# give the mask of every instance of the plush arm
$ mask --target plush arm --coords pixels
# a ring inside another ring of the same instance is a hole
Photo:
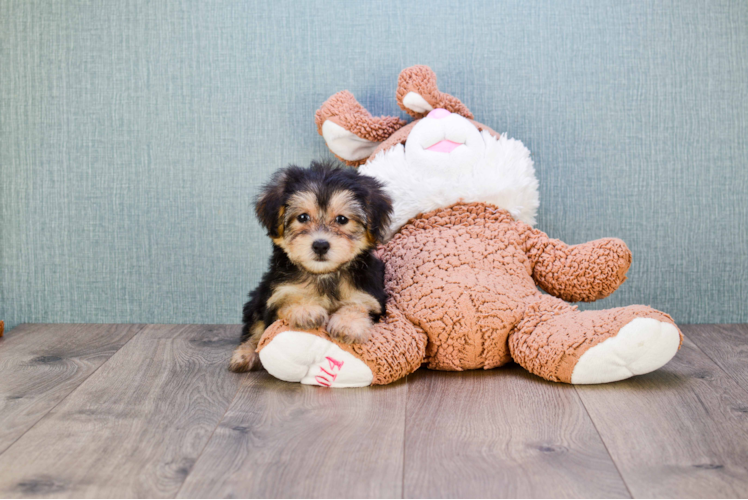
[[[417,370],[425,360],[427,337],[424,331],[409,321],[391,300],[387,304],[386,316],[373,326],[369,341],[363,344],[351,344],[350,348],[371,368],[374,375],[372,385],[381,385],[393,382]]]
[[[615,238],[604,238],[581,244],[570,246],[559,240],[550,238],[543,232],[526,226],[524,231],[525,239],[525,250],[532,267],[532,276],[537,285],[550,294],[567,301],[575,302],[579,301],[590,302],[609,296],[626,280],[625,274],[631,265],[631,252],[622,240]]]

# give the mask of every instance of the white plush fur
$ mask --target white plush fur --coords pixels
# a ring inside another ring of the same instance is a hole
[[[380,180],[393,200],[394,210],[390,232],[390,236],[415,215],[460,202],[487,202],[509,211],[514,218],[534,225],[539,201],[538,184],[529,150],[519,141],[503,135],[498,139],[486,131],[480,132],[469,120],[454,114],[444,119],[423,118],[412,130],[405,145],[398,145],[377,155],[359,168],[360,172]],[[431,152],[426,149],[442,139],[446,139],[463,144],[450,153]]]
[[[326,339],[301,331],[286,331],[279,334],[266,346],[259,353],[263,366],[270,374],[279,379],[290,382],[336,388],[363,387],[371,385],[373,374],[365,363]]]
[[[597,384],[618,381],[657,370],[675,356],[680,344],[680,335],[676,327],[671,324],[651,318],[636,318],[622,327],[618,334],[591,348],[582,355],[573,370],[571,380],[572,384]]]

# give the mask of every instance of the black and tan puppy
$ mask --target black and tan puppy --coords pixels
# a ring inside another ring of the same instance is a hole
[[[372,252],[387,228],[392,208],[391,202],[379,182],[352,169],[336,167],[330,163],[313,162],[308,169],[291,166],[277,172],[261,194],[256,204],[256,214],[274,244],[268,270],[244,307],[242,341],[233,353],[230,365],[232,371],[249,371],[262,367],[255,350],[266,327],[278,319],[285,319],[293,328],[310,329],[325,326],[330,336],[345,342],[365,342],[369,336],[369,329],[385,311],[384,265]]]

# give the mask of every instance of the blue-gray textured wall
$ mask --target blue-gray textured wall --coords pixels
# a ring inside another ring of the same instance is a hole
[[[21,322],[117,322],[238,323],[243,299],[264,269],[270,246],[251,214],[251,198],[273,170],[288,163],[330,156],[313,124],[313,112],[331,93],[348,88],[375,114],[400,114],[393,96],[399,71],[412,64],[428,64],[438,73],[440,88],[461,98],[482,122],[525,142],[533,154],[542,189],[538,227],[572,244],[608,235],[624,238],[635,255],[629,279],[614,296],[591,307],[644,303],[671,313],[678,322],[747,322],[748,311],[748,1],[644,2],[558,0],[370,2],[272,1],[62,1],[0,0],[0,317],[12,326]]]

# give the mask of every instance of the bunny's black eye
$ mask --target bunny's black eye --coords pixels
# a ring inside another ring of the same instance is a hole
[[[310,221],[310,216],[307,214],[305,213],[298,216],[297,217],[297,221],[300,223],[305,223]]]
[[[341,225],[343,225],[347,224],[349,220],[346,216],[340,215],[339,215],[335,218],[335,222]]]

